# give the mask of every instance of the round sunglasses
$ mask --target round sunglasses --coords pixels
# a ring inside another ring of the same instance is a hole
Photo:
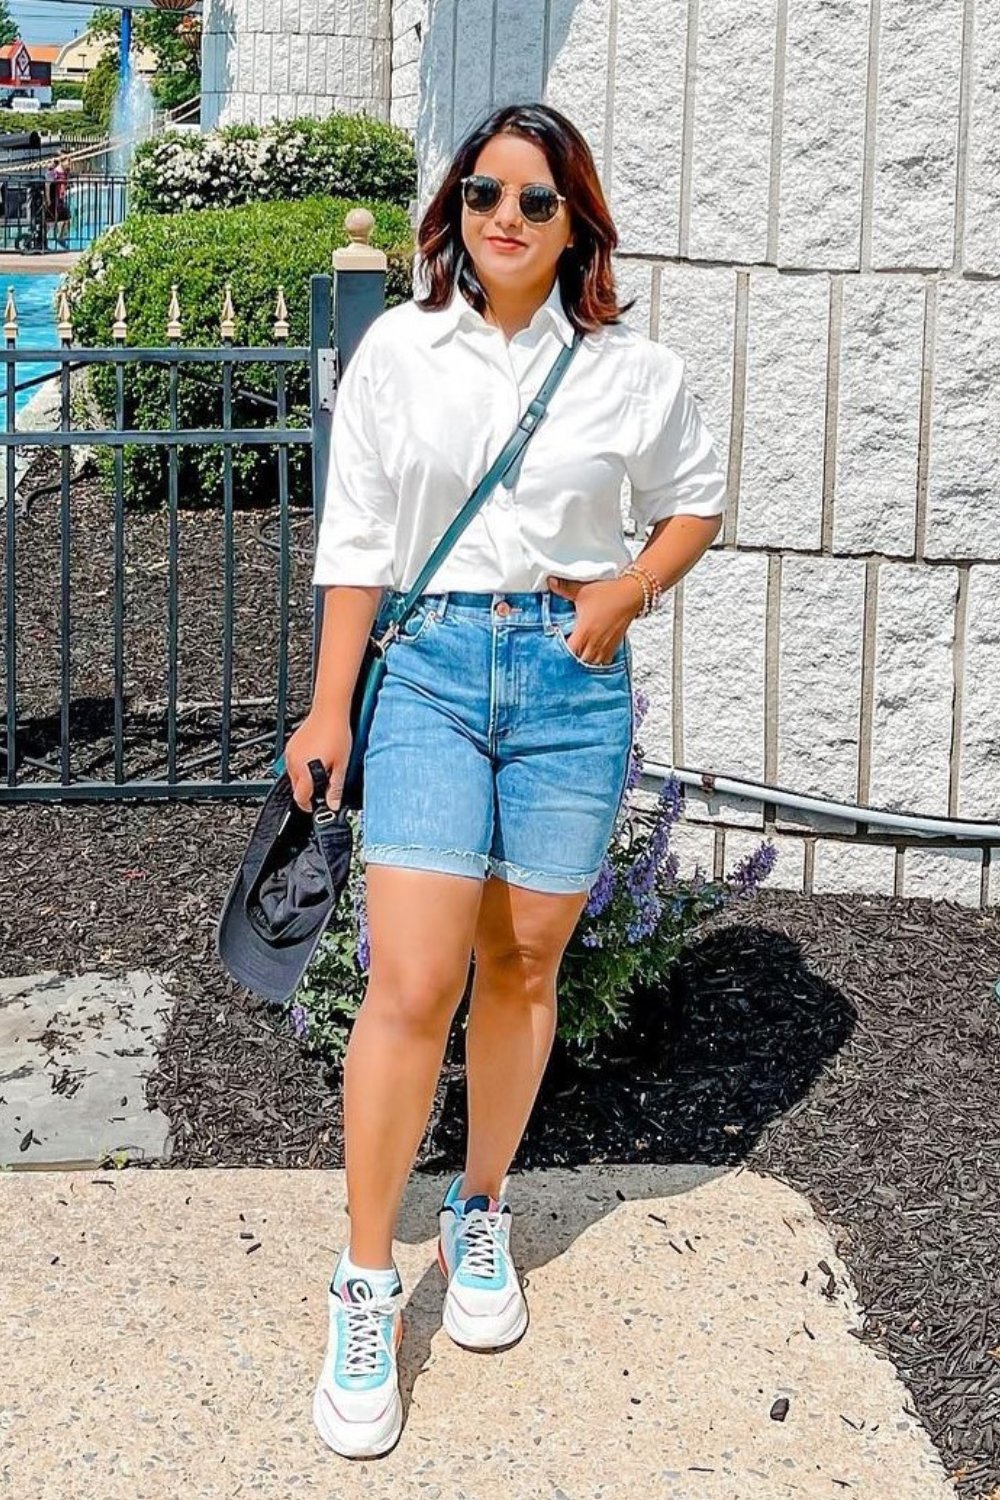
[[[551,221],[566,198],[548,184],[529,184],[521,187],[518,198],[521,215],[529,222],[539,224]],[[495,177],[482,174],[472,174],[461,178],[463,202],[472,213],[485,214],[493,212],[501,202],[505,186]]]

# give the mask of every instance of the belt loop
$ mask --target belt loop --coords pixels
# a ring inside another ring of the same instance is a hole
[[[446,614],[449,598],[449,591],[443,591],[438,596],[436,606],[436,612],[439,619],[444,619]]]
[[[549,590],[544,590],[542,594],[542,622],[545,633],[550,633],[552,628],[550,601],[551,596]]]

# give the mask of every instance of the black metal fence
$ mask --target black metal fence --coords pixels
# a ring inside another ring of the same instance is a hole
[[[23,170],[0,174],[0,250],[39,254],[59,250],[81,251],[86,249],[100,233],[122,221],[126,212],[126,178],[97,172],[71,175],[62,200],[57,204],[53,182],[47,181],[43,169]]]
[[[5,524],[2,534],[4,609],[0,802],[264,795],[289,731],[289,649],[298,663],[299,706],[307,705],[318,648],[321,593],[310,585],[315,536],[321,514],[337,370],[384,302],[384,274],[364,271],[311,278],[309,345],[288,346],[287,312],[279,290],[273,346],[235,346],[228,295],[218,348],[182,347],[174,303],[164,347],[126,348],[124,323],[116,320],[113,346],[74,348],[66,300],[61,303],[58,350],[18,349],[10,321],[5,326],[3,422]],[[74,370],[101,374],[114,419],[101,430],[75,429]],[[43,431],[16,430],[17,392],[49,380],[59,419]],[[130,477],[152,449],[162,454],[165,506],[137,508]],[[195,452],[215,454],[218,485],[202,492],[193,511],[181,489],[182,458]],[[181,717],[193,708],[179,699],[179,638],[181,625],[196,666],[197,733],[181,732]],[[134,425],[136,384],[149,370],[158,371],[166,412],[158,425]],[[216,389],[218,424],[181,426],[189,384]],[[308,526],[295,610],[290,592],[293,526]],[[305,503],[293,519],[289,458],[305,453]],[[99,476],[82,489],[73,472],[73,450],[82,446],[94,453]],[[51,470],[33,490],[24,472],[24,455],[42,449]],[[234,692],[234,624],[239,615],[243,642],[240,698]],[[57,372],[18,383],[19,369],[44,360]],[[240,536],[254,539],[254,553],[236,557],[237,520]],[[304,410],[289,403],[290,384],[306,391]],[[181,546],[181,515],[190,509],[190,541]],[[259,564],[262,548],[272,552],[276,573]],[[201,570],[184,570],[185,557],[197,551]],[[141,534],[139,548],[128,554],[130,531]],[[277,638],[276,654],[265,651],[264,634]],[[150,593],[158,590],[164,616],[158,617]],[[271,392],[261,392],[261,371],[271,376]],[[254,450],[269,462],[245,462]],[[125,626],[135,644],[129,661]]]

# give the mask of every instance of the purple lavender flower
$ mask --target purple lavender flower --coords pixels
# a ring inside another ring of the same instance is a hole
[[[650,702],[648,695],[641,689],[636,689],[633,694],[634,716],[634,725],[637,730],[643,721],[648,711]]]
[[[664,781],[659,794],[659,803],[660,815],[666,818],[667,822],[671,825],[677,821],[680,816],[682,803],[681,785],[676,776],[670,775]]]
[[[368,972],[370,957],[364,882],[360,881],[355,888],[353,896],[353,906],[356,934],[356,952],[355,956],[358,969],[362,972]]]
[[[654,890],[644,894],[635,904],[635,917],[626,925],[626,933],[630,943],[635,944],[642,941],[655,931],[662,914],[662,903]]]
[[[300,1003],[295,1003],[291,1009],[290,1016],[296,1037],[301,1038],[308,1032],[308,1015],[305,1009]]]
[[[584,946],[590,948],[598,948],[603,947],[603,939],[601,935],[598,931],[592,929],[582,934],[581,941]]]
[[[766,840],[759,845],[757,849],[740,861],[727,877],[727,883],[735,896],[751,894],[771,872],[777,859],[778,850],[771,840]]]
[[[584,915],[597,916],[605,909],[613,897],[615,885],[615,871],[609,855],[605,854],[597,877],[591,889],[584,911]]]

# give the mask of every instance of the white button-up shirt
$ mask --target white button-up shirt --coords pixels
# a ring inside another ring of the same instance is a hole
[[[450,305],[428,313],[411,300],[382,312],[369,326],[342,374],[332,422],[331,454],[312,582],[409,588],[434,546],[499,453],[572,332],[556,279],[548,299],[510,340],[469,304],[456,285]],[[630,481],[630,510],[640,532],[659,519],[679,513],[712,516],[724,511],[726,481],[720,458],[684,378],[682,359],[669,348],[620,323],[584,337],[519,463],[477,512],[425,586],[425,591],[544,591],[548,573],[582,581],[613,577],[633,558],[623,534],[623,483]]]

